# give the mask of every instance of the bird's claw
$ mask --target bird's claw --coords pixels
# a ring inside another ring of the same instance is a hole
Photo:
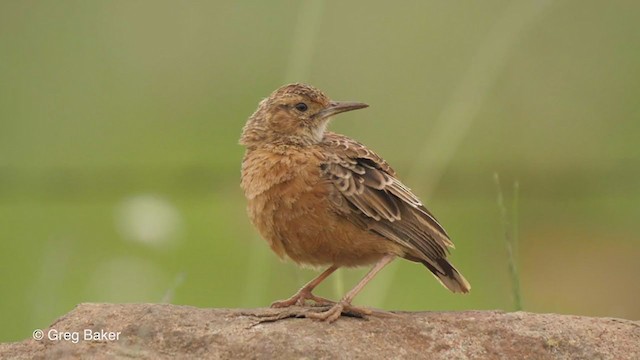
[[[310,300],[314,302],[313,306],[324,306],[336,304],[333,301],[320,297],[314,295],[309,291],[301,290],[290,298],[285,300],[277,301],[271,304],[271,308],[282,308],[289,307],[294,305],[299,306],[305,306],[306,300]]]
[[[354,316],[358,317],[363,318],[367,315],[371,315],[372,311],[368,309],[364,308],[356,307],[344,301],[340,301],[342,302],[335,303],[332,307],[325,311],[321,312],[312,312],[305,314],[305,317],[320,321],[326,321],[329,323],[336,321],[342,314]]]

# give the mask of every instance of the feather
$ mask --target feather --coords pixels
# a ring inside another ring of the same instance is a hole
[[[445,259],[448,253],[448,248],[454,246],[445,230],[411,190],[395,177],[395,172],[384,160],[361,144],[344,136],[327,131],[323,143],[330,155],[321,167],[322,175],[333,184],[335,189],[347,202],[332,202],[339,205],[335,210],[343,214],[354,223],[360,226],[366,225],[368,230],[397,243],[406,248],[407,252],[418,261],[429,264],[427,267],[436,274],[454,275],[440,260]]]

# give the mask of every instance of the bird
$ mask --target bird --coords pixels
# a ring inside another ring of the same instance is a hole
[[[332,100],[316,87],[301,83],[293,83],[278,88],[262,101],[243,127],[239,143],[246,148],[241,168],[241,187],[247,200],[247,210],[250,220],[275,254],[303,266],[326,269],[288,299],[274,302],[270,307],[281,308],[306,305],[308,300],[327,310],[306,312],[303,317],[330,322],[337,320],[342,314],[354,314],[361,317],[372,314],[372,310],[352,305],[353,299],[377,273],[397,257],[423,264],[443,286],[455,293],[468,293],[471,285],[447,259],[453,244],[444,228],[413,192],[398,179],[396,173],[386,161],[364,145],[349,137],[326,130],[334,115],[368,107],[365,103]],[[340,267],[373,266],[361,280],[337,302],[314,295],[311,291]]]

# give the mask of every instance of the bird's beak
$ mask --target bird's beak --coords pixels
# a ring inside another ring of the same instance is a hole
[[[360,109],[370,106],[366,104],[358,102],[344,102],[332,101],[328,107],[315,114],[313,118],[320,119],[324,119],[340,113]]]

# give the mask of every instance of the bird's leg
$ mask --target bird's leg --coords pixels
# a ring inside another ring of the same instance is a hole
[[[309,313],[304,316],[318,320],[332,322],[338,319],[343,312],[353,313],[359,315],[369,315],[372,313],[370,309],[359,308],[351,305],[352,301],[359,292],[363,289],[366,284],[374,278],[379,271],[395,259],[395,255],[388,254],[381,258],[359,283],[346,294],[341,300],[328,310],[320,313]]]
[[[309,299],[320,305],[327,305],[334,304],[335,302],[312,294],[313,289],[316,287],[329,276],[338,269],[338,266],[333,265],[327,269],[322,273],[302,287],[298,292],[288,299],[280,301],[277,301],[271,304],[271,308],[279,308],[288,307],[294,305],[302,306],[305,304],[305,300]]]

